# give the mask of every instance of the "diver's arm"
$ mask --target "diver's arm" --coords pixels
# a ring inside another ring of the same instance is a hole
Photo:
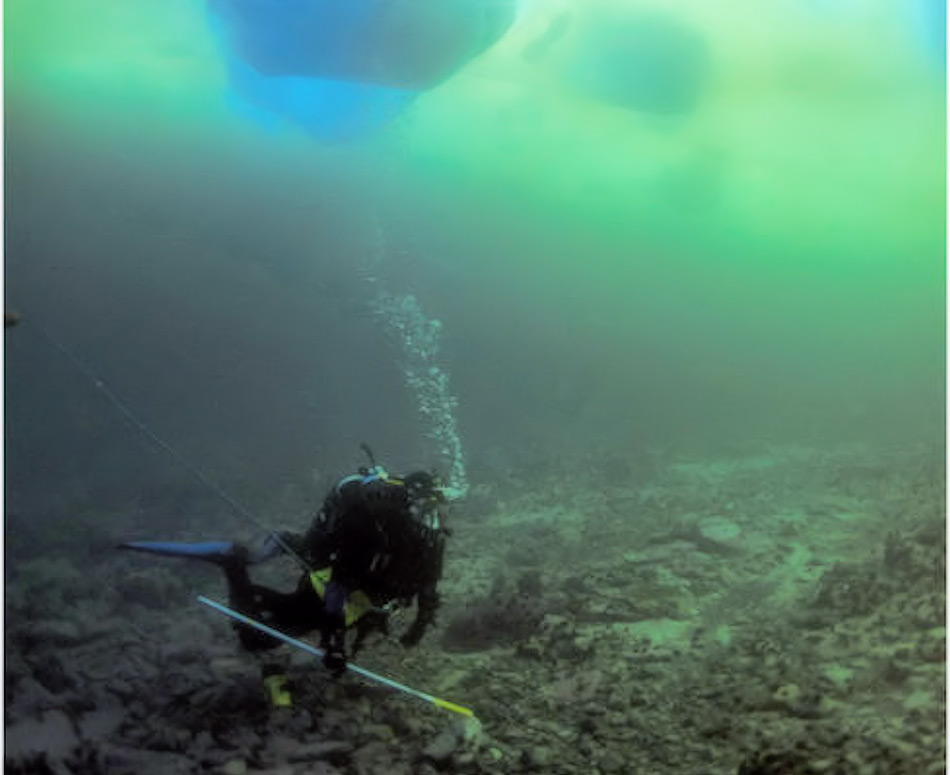
[[[416,599],[417,607],[415,619],[405,633],[401,636],[400,641],[404,646],[410,647],[416,645],[422,637],[427,629],[435,621],[435,615],[440,603],[439,595],[434,584],[427,586],[419,592]]]
[[[416,616],[409,628],[400,639],[404,646],[414,646],[424,634],[427,628],[433,624],[440,602],[437,586],[442,576],[444,552],[444,539],[440,535],[424,550],[426,559],[423,565],[424,574],[420,581],[420,590],[416,596]]]

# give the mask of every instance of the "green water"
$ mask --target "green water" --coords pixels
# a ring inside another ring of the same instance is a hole
[[[587,99],[563,86],[570,41],[538,65],[521,56],[555,15],[570,7],[577,17],[623,3],[535,3],[499,45],[418,102],[406,116],[374,139],[341,148],[320,146],[289,127],[269,134],[239,119],[225,99],[225,75],[200,4],[180,0],[143,4],[54,0],[11,0],[5,4],[7,117],[27,134],[32,123],[49,127],[106,159],[113,141],[159,145],[224,166],[254,159],[275,169],[354,169],[375,182],[366,193],[417,237],[433,273],[458,271],[470,295],[449,304],[459,330],[482,329],[486,348],[502,347],[510,329],[555,361],[582,361],[597,383],[595,402],[580,421],[604,429],[644,394],[650,407],[674,417],[685,404],[728,425],[748,416],[782,418],[784,430],[829,428],[928,433],[942,424],[944,358],[944,85],[902,20],[901,2],[853,3],[854,13],[817,19],[796,2],[677,2],[627,3],[672,12],[704,36],[710,51],[708,86],[694,111],[681,116],[655,117]],[[507,311],[492,322],[485,317],[500,299]],[[437,298],[425,302],[448,319]]]

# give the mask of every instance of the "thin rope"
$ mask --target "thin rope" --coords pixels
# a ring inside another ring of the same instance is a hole
[[[67,359],[107,400],[127,421],[168,454],[181,466],[217,495],[240,515],[244,517],[274,540],[277,545],[297,562],[306,572],[313,570],[297,552],[292,549],[278,532],[268,528],[258,519],[168,443],[148,427],[116,393],[77,356],[60,341],[41,326],[33,321],[29,321],[27,328],[32,328],[44,339]],[[28,322],[26,318],[20,324]]]

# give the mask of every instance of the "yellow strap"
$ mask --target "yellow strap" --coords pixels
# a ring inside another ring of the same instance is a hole
[[[356,623],[365,613],[373,608],[372,600],[362,591],[357,590],[347,596],[344,611],[345,627],[349,627]],[[324,601],[326,586],[332,578],[332,566],[310,572],[310,581],[317,595]]]
[[[345,606],[345,626],[349,627],[356,623],[363,615],[373,608],[372,602],[366,594],[358,590],[348,596]]]
[[[310,580],[318,596],[323,600],[325,597],[325,592],[326,584],[330,581],[332,574],[332,567],[317,570],[310,573]]]

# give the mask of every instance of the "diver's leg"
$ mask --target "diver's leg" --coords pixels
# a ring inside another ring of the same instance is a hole
[[[319,623],[323,605],[308,578],[304,578],[293,593],[284,593],[252,583],[245,563],[234,562],[224,566],[229,589],[229,598],[233,608],[288,635],[300,635],[316,628]],[[259,658],[263,686],[272,708],[288,708],[293,704],[286,675],[286,659],[270,653],[281,641],[247,625],[235,624],[234,628],[243,647]]]
[[[288,654],[276,650],[278,646],[283,645],[281,641],[249,626],[235,623],[234,628],[242,647],[256,658],[259,667],[263,689],[270,707],[274,709],[293,707],[293,699],[287,676]],[[248,583],[234,586],[238,599],[232,595],[232,604],[236,609],[241,605],[246,606],[244,612],[251,617],[274,625],[270,615],[270,610],[275,604],[279,607],[282,594],[269,589]]]
[[[250,579],[246,563],[237,561],[222,566],[227,580],[230,606],[237,611],[249,617],[265,621],[269,619],[272,607],[280,605],[281,593],[253,584]],[[270,650],[280,645],[280,641],[256,629],[244,624],[234,623],[234,628],[243,647],[252,652]]]
[[[284,593],[253,583],[250,578],[246,562],[236,560],[222,565],[227,580],[230,605],[237,611],[288,634],[295,634],[306,631],[300,619],[302,614],[307,608],[300,599],[300,589],[290,593]],[[268,650],[280,646],[282,642],[248,625],[235,624],[235,628],[243,646],[250,651]]]

